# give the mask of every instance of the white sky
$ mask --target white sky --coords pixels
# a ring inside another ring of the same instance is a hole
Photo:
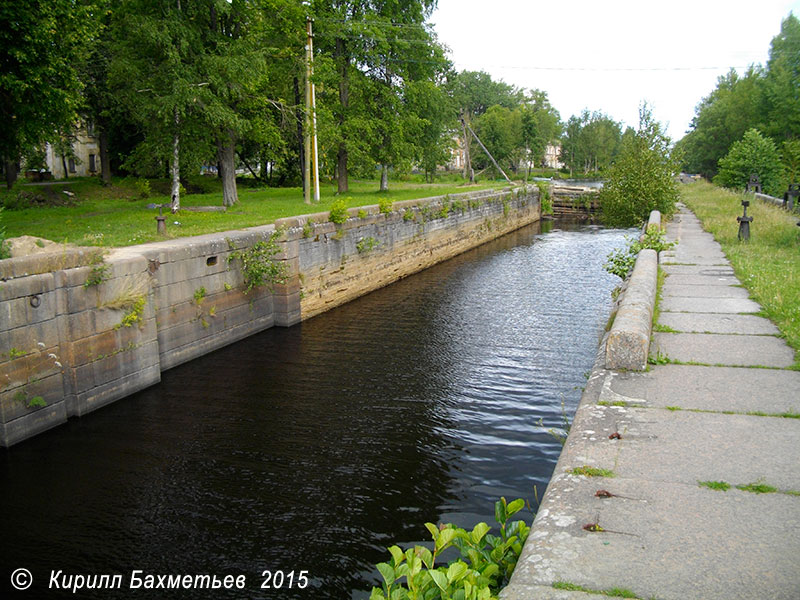
[[[780,31],[781,21],[791,12],[800,19],[800,0],[761,0],[753,3],[740,0],[673,0],[667,3],[642,0],[440,0],[431,20],[442,44],[446,45],[457,70],[482,70],[514,86],[546,91],[552,105],[559,111],[563,121],[585,109],[602,111],[625,125],[638,126],[638,105],[645,100],[652,106],[655,118],[666,125],[673,140],[680,139],[688,129],[697,103],[715,88],[717,78],[735,66],[740,73],[750,64],[766,64],[771,40]]]

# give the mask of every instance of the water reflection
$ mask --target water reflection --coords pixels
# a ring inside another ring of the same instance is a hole
[[[534,485],[543,492],[561,448],[538,424],[560,426],[562,401],[572,411],[593,359],[615,281],[600,268],[609,249],[623,245],[623,232],[560,224],[550,231],[526,228],[293,328],[273,329],[165,373],[161,384],[0,454],[0,510],[4,516],[0,561],[4,586],[12,569],[24,565],[34,573],[37,597],[48,597],[44,585],[51,569],[72,573],[207,573],[247,575],[247,590],[227,593],[230,598],[364,598],[375,577],[372,565],[386,558],[385,546],[426,539],[425,521],[453,521],[465,526],[490,519],[497,496],[532,498]],[[259,589],[263,569],[308,570],[312,588],[267,592]],[[133,597],[130,590],[83,593],[86,598]],[[184,597],[226,597],[218,590],[205,594],[194,591]],[[163,593],[138,590],[135,598],[161,598]]]

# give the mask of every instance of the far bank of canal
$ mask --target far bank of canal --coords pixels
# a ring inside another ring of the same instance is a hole
[[[1,558],[4,580],[15,567],[31,569],[37,597],[46,597],[50,570],[87,574],[129,574],[135,568],[151,574],[246,574],[247,590],[229,592],[229,598],[364,598],[375,578],[372,565],[387,558],[386,545],[427,540],[424,522],[454,522],[467,527],[492,519],[493,502],[500,496],[534,498],[534,486],[543,494],[562,447],[543,429],[562,425],[562,402],[570,415],[578,402],[610,309],[610,291],[619,281],[601,268],[608,251],[623,245],[625,231],[549,222],[532,225],[289,329],[274,328],[164,373],[161,384],[0,453],[0,509],[4,519]],[[308,589],[260,590],[263,570],[308,571]],[[131,590],[84,592],[88,598],[133,597]],[[158,591],[139,590],[135,598],[157,598]],[[218,589],[206,597],[226,597]]]

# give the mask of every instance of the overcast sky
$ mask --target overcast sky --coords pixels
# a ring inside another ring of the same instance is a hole
[[[665,124],[673,141],[682,137],[688,129],[697,103],[715,88],[717,78],[735,66],[740,73],[751,64],[766,64],[771,39],[780,32],[781,21],[792,12],[800,18],[800,0],[760,0],[752,3],[739,0],[674,0],[667,2],[612,0],[440,0],[432,18],[441,43],[447,46],[457,70],[482,70],[514,86],[545,91],[564,121],[584,108],[601,111],[633,128],[638,124],[638,106],[644,99],[653,107],[655,118]]]

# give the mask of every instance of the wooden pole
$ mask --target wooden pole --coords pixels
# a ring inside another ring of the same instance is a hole
[[[312,102],[311,93],[311,54],[312,50],[311,41],[311,19],[307,17],[306,70],[305,93],[305,107],[306,105],[304,124],[304,202],[311,205],[311,106]]]
[[[312,80],[310,86],[310,96],[312,150],[313,171],[314,201],[319,203],[320,199],[319,170],[318,145],[317,137],[316,120],[315,86]],[[309,77],[313,76],[313,44],[312,21],[309,17],[307,21],[307,26],[309,53]]]
[[[462,122],[469,131],[473,136],[484,151],[491,160],[494,165],[503,176],[509,183],[513,185],[513,183],[501,168],[498,164],[494,158],[475,133],[469,125],[462,118]]]

